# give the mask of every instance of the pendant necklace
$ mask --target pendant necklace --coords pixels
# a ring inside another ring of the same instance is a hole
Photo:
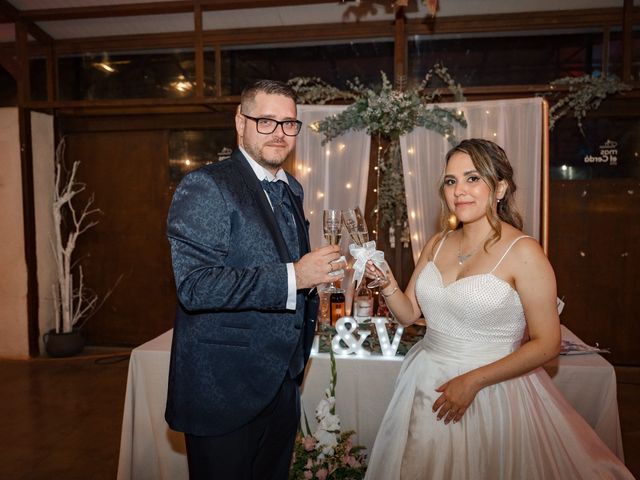
[[[461,265],[469,259],[477,252],[479,248],[485,241],[488,237],[488,235],[484,237],[482,241],[474,248],[468,253],[466,254],[462,254],[461,248],[462,244],[462,234],[460,237],[460,241],[458,247],[458,251],[457,256],[458,260],[458,264]]]

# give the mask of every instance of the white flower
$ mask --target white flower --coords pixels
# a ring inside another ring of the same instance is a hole
[[[320,421],[325,417],[330,414],[331,410],[334,408],[335,402],[335,397],[330,397],[324,401],[324,399],[319,402],[316,411],[316,418]]]
[[[328,414],[319,421],[319,428],[332,432],[340,432],[340,420],[338,416],[330,414]]]
[[[314,436],[318,441],[316,448],[317,450],[321,450],[321,455],[333,455],[334,449],[338,443],[338,439],[336,434],[322,429],[318,429],[314,434]]]

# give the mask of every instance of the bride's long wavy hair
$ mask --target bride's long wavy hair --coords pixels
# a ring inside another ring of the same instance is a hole
[[[492,235],[485,244],[485,250],[490,243],[497,242],[501,237],[501,220],[520,230],[522,229],[522,218],[516,206],[514,194],[517,188],[513,179],[513,169],[504,150],[494,142],[482,139],[467,139],[451,149],[445,157],[445,170],[450,159],[455,153],[460,152],[469,155],[475,168],[484,182],[488,185],[490,190],[489,199],[486,209],[486,215],[493,231]],[[448,207],[444,193],[444,168],[439,190],[439,195],[441,203],[441,209],[440,224],[443,237],[451,230],[461,228],[461,223],[451,224],[450,218],[455,215]],[[496,201],[496,192],[500,181],[504,181],[507,186],[504,196],[497,204],[495,211],[493,207]]]

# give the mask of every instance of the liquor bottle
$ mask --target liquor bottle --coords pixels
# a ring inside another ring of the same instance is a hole
[[[330,325],[330,317],[329,292],[319,292],[319,298],[320,300],[316,324],[316,333],[322,333],[322,325]]]
[[[339,291],[337,292],[331,293],[329,300],[330,312],[330,317],[331,325],[335,327],[337,320],[345,315],[345,296],[343,292]]]
[[[383,317],[390,317],[391,315],[389,310],[387,306],[383,295],[379,293],[378,298],[378,308],[376,314],[376,316]]]
[[[359,323],[373,316],[373,295],[371,290],[366,287],[366,281],[363,281],[355,294],[354,303],[354,316]]]

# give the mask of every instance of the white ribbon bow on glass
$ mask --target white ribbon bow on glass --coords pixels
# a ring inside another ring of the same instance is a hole
[[[380,268],[384,265],[384,252],[375,249],[376,243],[375,241],[369,241],[360,246],[354,243],[349,245],[349,249],[351,256],[356,260],[353,266],[354,272],[354,278],[356,281],[356,289],[359,287],[364,275],[366,264],[368,260],[372,260],[374,264]]]

